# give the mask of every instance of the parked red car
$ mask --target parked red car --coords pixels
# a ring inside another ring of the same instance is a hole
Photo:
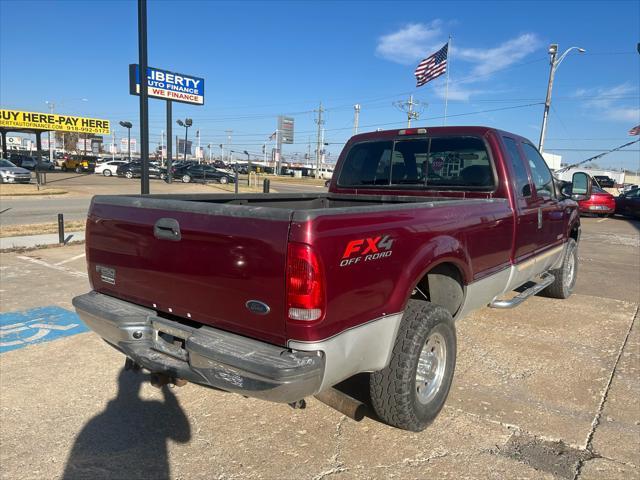
[[[588,213],[602,215],[614,214],[616,206],[615,197],[611,194],[600,188],[594,184],[592,189],[592,193],[589,199],[578,202],[580,214]]]

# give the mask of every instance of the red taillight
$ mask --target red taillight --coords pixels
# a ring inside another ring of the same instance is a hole
[[[318,257],[309,245],[294,243],[289,243],[287,261],[287,293],[288,317],[293,320],[314,321],[319,319],[324,315],[325,301],[324,276],[322,267]]]

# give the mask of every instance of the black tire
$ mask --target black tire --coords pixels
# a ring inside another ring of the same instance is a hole
[[[132,179],[133,177],[133,173],[130,171],[126,171],[125,174],[124,174],[127,179]]]
[[[227,184],[228,182],[228,181],[227,177],[223,177],[225,176],[219,178],[219,183],[222,184]]]
[[[112,174],[111,170],[107,169],[103,170],[103,176],[109,177],[113,175]]]
[[[83,172],[82,167],[78,166],[77,168],[76,166],[75,172],[80,174],[81,173]]]
[[[441,307],[422,300],[409,300],[398,331],[390,362],[385,369],[372,373],[370,377],[370,393],[373,407],[380,419],[392,426],[411,431],[422,431],[434,420],[444,405],[451,385],[455,368],[456,352],[456,336],[454,322],[449,312]],[[432,397],[424,400],[419,399],[419,387],[416,376],[421,353],[428,340],[439,337],[445,346],[443,371]]]
[[[183,183],[190,183],[191,179],[192,178],[188,175],[183,175],[181,180],[182,180]]]
[[[66,165],[63,164],[61,168],[62,171],[65,172],[67,171],[67,169]]]
[[[576,282],[578,271],[578,259],[577,242],[572,238],[570,238],[566,248],[562,264],[558,269],[552,270],[549,272],[555,276],[555,281],[541,292],[542,295],[550,298],[565,299],[571,295]]]

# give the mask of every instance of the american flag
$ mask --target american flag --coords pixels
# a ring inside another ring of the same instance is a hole
[[[637,125],[629,130],[629,135],[634,136],[640,135],[640,125]]]
[[[446,72],[448,49],[448,43],[435,53],[421,61],[414,72],[417,82],[417,87],[421,86],[445,73]]]

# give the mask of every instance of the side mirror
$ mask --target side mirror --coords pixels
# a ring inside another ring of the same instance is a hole
[[[590,198],[592,190],[592,184],[593,180],[591,176],[586,173],[582,172],[575,172],[572,177],[572,181],[571,198],[577,201],[586,200]]]

